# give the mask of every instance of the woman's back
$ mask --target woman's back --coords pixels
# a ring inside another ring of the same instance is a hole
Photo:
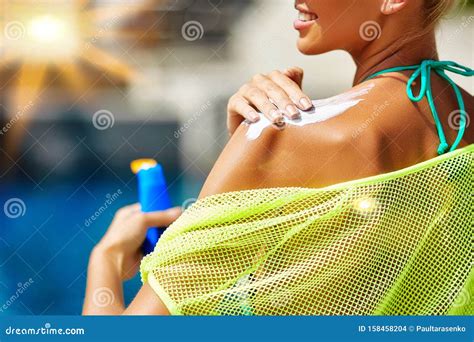
[[[237,130],[215,165],[201,193],[201,197],[229,191],[276,187],[320,187],[388,172],[404,168],[435,157],[439,143],[439,139],[430,108],[426,99],[418,103],[411,102],[406,93],[407,77],[392,73],[358,85],[342,97],[347,99],[347,94],[361,93],[354,102],[354,106],[345,106],[345,111],[325,121],[304,125],[289,125],[282,131],[268,127],[255,136],[256,129],[244,124]],[[458,133],[459,107],[452,89],[446,81],[436,76],[432,76],[432,87],[436,105],[448,142],[452,144]],[[461,146],[465,146],[474,142],[474,130],[468,125]],[[474,111],[474,101],[472,96],[463,90],[463,96],[468,114]],[[335,107],[321,106],[312,115],[323,117]],[[335,101],[342,107],[341,102],[338,96]]]
[[[471,305],[458,306],[455,299],[468,293],[472,274],[470,261],[469,168],[472,149],[465,153],[450,155],[416,169],[418,177],[395,177],[349,189],[343,186],[324,191],[289,189],[243,192],[206,199],[194,205],[170,228],[157,247],[142,263],[144,285],[125,314],[232,314],[448,314],[455,305],[458,314],[473,313]],[[385,74],[370,81],[361,81],[380,70],[438,59],[434,28],[453,3],[449,0],[322,1],[296,0],[294,6],[297,11],[294,27],[298,33],[297,50],[306,55],[318,55],[337,50],[349,52],[357,67],[352,90],[330,99],[317,101],[314,114],[304,113],[301,121],[290,121],[282,132],[267,126],[264,118],[254,125],[240,125],[214,167],[201,193],[201,197],[236,190],[281,187],[320,187],[402,169],[437,156],[440,140],[428,101],[414,103],[407,97],[406,88],[409,72]],[[257,74],[231,97],[228,107],[228,121],[231,132],[240,122],[241,117],[257,121],[256,109],[272,122],[281,123],[282,114],[295,119],[299,109],[306,109],[312,105],[302,89],[303,72],[296,67],[267,74]],[[139,223],[135,232],[128,224],[110,229],[96,254],[100,262],[89,268],[87,304],[101,314],[107,312],[94,303],[95,290],[112,289],[117,300],[108,312],[123,312],[123,297],[116,282],[123,270],[133,269],[114,265],[136,260],[138,245],[146,226],[166,226],[170,221],[147,221],[153,213],[137,214],[137,208],[128,208]],[[457,136],[459,106],[449,84],[433,73],[433,92],[447,141],[452,145]],[[473,97],[463,91],[467,114],[474,111]],[[468,127],[460,147],[474,142],[473,129]],[[459,173],[450,173],[452,156],[461,158]],[[434,66],[438,63],[424,62],[424,66]],[[108,259],[116,250],[113,264]],[[466,76],[473,76],[472,71],[466,69]],[[418,192],[420,185],[428,188]]]

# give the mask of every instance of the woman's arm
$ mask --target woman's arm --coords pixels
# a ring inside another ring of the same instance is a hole
[[[115,261],[109,255],[106,251],[96,247],[91,254],[88,271],[87,289],[83,312],[83,315],[169,315],[169,312],[164,304],[149,285],[148,283],[144,284],[128,308],[125,307],[122,288],[122,278],[119,276],[121,272]]]
[[[99,247],[95,247],[90,256],[88,271],[85,301],[84,299],[83,315],[121,315],[125,309],[122,286],[122,279],[119,268],[116,261],[113,257],[109,256],[107,252]]]
[[[119,210],[107,232],[103,238],[92,251],[89,262],[85,300],[83,308],[83,315],[90,315],[151,314],[160,315],[168,314],[167,309],[149,285],[144,285],[128,309],[125,308],[122,285],[123,281],[131,278],[138,272],[142,256],[140,248],[144,240],[148,227],[161,226],[167,226],[177,219],[181,213],[181,208],[176,208],[161,212],[145,213],[141,212],[139,205],[132,205]]]

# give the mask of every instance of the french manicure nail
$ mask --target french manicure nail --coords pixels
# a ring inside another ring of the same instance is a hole
[[[289,114],[291,119],[296,119],[300,117],[300,113],[296,106],[294,105],[288,105],[286,108],[286,109]]]
[[[291,104],[287,106],[286,109],[291,115],[296,114],[300,113],[299,112],[296,106]]]
[[[302,98],[300,101],[301,105],[303,106],[305,110],[310,110],[308,109],[312,108],[312,104],[310,100],[306,98]]]
[[[248,113],[248,116],[251,121],[255,123],[256,122],[260,120],[260,117],[258,113],[254,111],[250,111],[252,112]]]
[[[270,113],[271,118],[276,122],[278,122],[282,120],[283,119],[280,112],[277,110],[272,110]]]

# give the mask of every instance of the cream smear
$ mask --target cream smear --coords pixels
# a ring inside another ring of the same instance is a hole
[[[285,117],[284,121],[286,125],[303,126],[311,124],[323,122],[342,114],[362,101],[361,96],[368,94],[374,86],[372,82],[362,88],[353,90],[336,96],[325,99],[313,101],[313,109],[306,111],[300,111],[301,118],[294,120],[289,119]],[[272,124],[265,116],[261,115],[260,120],[255,123],[251,123],[247,120],[243,122],[248,126],[248,130],[245,136],[250,140],[255,140],[261,135],[264,129],[269,128]]]

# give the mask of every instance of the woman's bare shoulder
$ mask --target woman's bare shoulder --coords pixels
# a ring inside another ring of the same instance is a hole
[[[373,152],[367,152],[368,149],[377,150],[367,141],[361,145],[353,127],[362,126],[362,120],[353,118],[354,110],[363,102],[351,95],[341,94],[341,96],[316,102],[314,112],[303,115],[306,122],[298,121],[288,123],[285,129],[280,130],[264,122],[250,125],[243,123],[234,134],[217,161],[206,182],[201,193],[201,197],[229,191],[274,187],[319,187],[358,177],[376,173],[377,165],[367,162]],[[370,133],[369,129],[359,133],[367,137]]]
[[[402,79],[389,80],[385,79],[367,82],[344,93],[328,99],[316,101],[314,111],[306,116],[307,123],[290,122],[284,130],[279,130],[261,123],[252,125],[242,124],[232,137],[219,158],[209,176],[201,193],[201,197],[219,193],[239,190],[274,187],[320,187],[397,170],[436,156],[438,137],[426,103],[414,103],[406,96],[406,82]]]
[[[430,105],[425,97],[419,102],[414,102],[407,96],[407,77],[399,75],[389,75],[373,81],[375,85],[374,90],[367,98],[366,112],[361,106],[358,111],[360,119],[373,121],[379,130],[393,138],[405,131],[412,133],[412,140],[395,139],[398,143],[412,149],[423,149],[427,157],[436,155],[437,145],[433,149],[433,144],[439,144],[439,137]],[[431,84],[436,110],[448,142],[452,142],[456,139],[459,129],[459,115],[460,111],[459,104],[452,86],[437,75],[432,75]],[[461,146],[472,143],[474,138],[474,128],[470,124],[470,113],[474,112],[474,99],[472,95],[460,88],[467,115],[468,123]],[[412,90],[415,94],[419,93],[419,83],[415,83]],[[365,118],[367,113],[371,113],[369,118]],[[417,145],[413,146],[416,141]]]

